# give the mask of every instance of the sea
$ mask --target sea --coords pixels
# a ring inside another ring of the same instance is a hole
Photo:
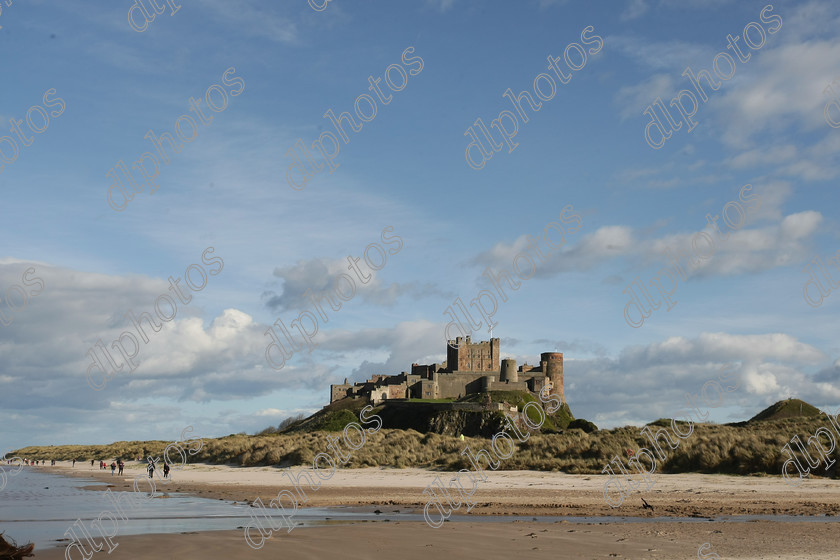
[[[36,550],[66,544],[69,539],[63,534],[80,518],[86,527],[104,511],[113,511],[114,507],[103,492],[82,489],[87,486],[108,485],[91,479],[67,477],[45,472],[49,467],[43,469],[23,467],[18,474],[8,477],[6,486],[0,493],[0,529],[8,540],[9,536],[19,545],[33,541]],[[139,507],[126,509],[127,521],[120,520],[117,536],[153,533],[178,533],[182,532],[235,529],[248,524],[249,505],[172,493],[159,486],[157,496],[143,501]],[[110,526],[106,517],[104,521],[106,529]]]

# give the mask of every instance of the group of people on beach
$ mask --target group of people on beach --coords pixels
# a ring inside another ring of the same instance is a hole
[[[124,463],[121,459],[117,459],[110,464],[111,471],[112,477],[115,473],[115,469],[119,468],[119,475],[123,474],[124,467]],[[100,470],[106,470],[108,466],[105,461],[100,460],[99,463]],[[94,460],[91,460],[91,467],[93,466]]]
[[[147,467],[149,478],[152,478],[155,470],[155,464],[150,458],[148,463],[148,467]],[[163,472],[164,474],[164,479],[169,478],[170,467],[168,462],[164,462]]]
[[[23,463],[27,466],[46,466],[46,460],[38,460],[22,459]],[[50,465],[55,467],[55,460],[51,460]],[[7,460],[7,464],[11,465],[13,460]]]
[[[118,475],[123,475],[125,465],[121,458],[117,458],[109,465],[103,460],[98,461],[100,470],[106,470],[110,466],[112,477],[116,470]],[[21,459],[26,466],[46,466],[46,460],[39,460]],[[155,463],[149,457],[147,469],[149,478],[152,478],[156,468]],[[170,470],[170,466],[168,462],[164,462],[163,470],[164,478],[169,478]],[[92,469],[94,466],[95,460],[91,458],[90,465]],[[55,466],[56,460],[51,460],[49,465]],[[72,464],[75,468],[76,459],[72,459]],[[11,464],[12,460],[6,459],[7,464]],[[142,460],[141,456],[138,461]]]
[[[121,458],[118,458],[109,465],[104,461],[100,460],[99,465],[100,470],[106,470],[110,466],[112,476],[115,474],[115,470],[118,469],[117,475],[123,475],[124,467],[125,465]],[[150,459],[147,467],[149,478],[152,478],[156,467],[154,462]],[[163,468],[164,478],[169,478],[170,466],[168,462],[165,462]],[[90,466],[94,467],[94,459],[91,459]],[[75,466],[75,459],[72,464]],[[138,461],[143,459],[138,457]]]

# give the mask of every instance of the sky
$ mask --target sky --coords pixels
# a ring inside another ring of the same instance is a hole
[[[500,337],[502,356],[533,364],[547,351],[564,352],[566,397],[574,415],[608,428],[670,417],[728,366],[738,387],[710,415],[715,423],[747,419],[777,400],[796,396],[826,410],[840,406],[840,346],[836,338],[840,244],[837,216],[840,133],[840,6],[830,1],[785,2],[652,0],[578,1],[415,0],[406,2],[334,0],[199,0],[161,5],[28,0],[1,5],[0,172],[0,410],[3,451],[24,446],[176,438],[187,425],[201,438],[253,432],[328,404],[330,384],[409,370],[412,363],[442,362],[446,355],[447,311],[470,305],[473,329],[460,311],[448,334],[470,328],[473,341]],[[284,346],[267,354],[271,331]],[[109,347],[114,370],[94,345]],[[294,346],[285,339],[275,321],[287,328]]]

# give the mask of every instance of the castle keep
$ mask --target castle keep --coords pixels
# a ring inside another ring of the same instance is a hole
[[[558,396],[564,404],[563,353],[545,352],[540,355],[540,365],[530,367],[527,363],[518,367],[514,359],[500,360],[500,338],[473,343],[468,335],[466,339],[459,337],[449,343],[447,349],[447,360],[442,364],[419,365],[412,363],[411,372],[403,372],[397,375],[375,375],[365,382],[352,384],[347,383],[331,386],[330,402],[366,396],[375,404],[388,400],[414,398],[433,399],[458,398],[475,393],[516,390],[538,393],[548,384],[551,393]]]

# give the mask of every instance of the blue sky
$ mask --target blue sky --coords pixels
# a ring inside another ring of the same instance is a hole
[[[3,76],[0,122],[27,120],[43,127],[36,107],[53,87],[50,124],[25,147],[7,123],[0,134],[14,138],[19,154],[0,139],[5,165],[0,174],[4,218],[0,240],[0,307],[13,321],[0,327],[0,396],[6,448],[30,444],[99,443],[129,439],[176,439],[185,424],[207,437],[257,430],[327,403],[330,384],[445,359],[444,312],[457,296],[466,304],[491,285],[481,272],[503,270],[570,205],[581,224],[497,309],[493,335],[502,338],[502,355],[534,363],[542,351],[564,351],[567,400],[575,414],[605,427],[642,423],[674,413],[727,363],[734,362],[740,386],[711,417],[719,422],[748,418],[774,401],[795,395],[823,408],[840,405],[840,348],[834,335],[840,295],[830,290],[818,308],[803,300],[804,268],[817,255],[825,265],[840,249],[836,213],[840,132],[825,121],[824,107],[836,95],[826,88],[840,75],[839,7],[829,2],[776,2],[761,21],[765,2],[642,0],[606,2],[437,0],[404,2],[334,0],[317,12],[304,0],[278,2],[197,0],[156,16],[141,33],[128,26],[129,1],[104,6],[72,0],[55,3],[32,0],[3,7],[0,17]],[[278,318],[288,325],[311,306],[303,293],[327,289],[347,267],[347,256],[360,257],[388,225],[404,245],[319,327],[313,352],[301,348],[278,372],[265,362],[266,330]],[[109,344],[132,327],[124,315],[154,312],[154,301],[210,246],[225,266],[139,349],[137,369],[117,372],[99,392],[87,385],[88,352],[98,338]],[[762,204],[675,288],[671,310],[655,309],[638,329],[625,322],[626,288],[637,276],[645,285],[670,265],[664,250],[684,250],[748,183]],[[466,131],[480,117],[487,126],[505,110],[517,113],[503,92],[530,90],[551,56],[560,58],[589,25],[604,45],[589,44],[586,64],[524,121],[519,115],[515,149],[501,148],[479,171],[466,164]],[[692,84],[681,75],[686,67],[710,70],[717,54],[752,21],[766,31],[763,44],[735,63],[735,74],[699,103],[692,132],[683,124],[659,150],[647,145],[643,112],[658,96],[666,103]],[[299,138],[309,147],[325,131],[337,134],[325,111],[354,113],[354,101],[392,64],[409,70],[405,87],[377,106],[376,116],[341,144],[334,171],[315,172],[300,191],[287,183],[288,152]],[[146,186],[119,212],[108,205],[109,170],[155,149],[145,133],[173,133],[176,120],[190,112],[192,97],[214,118],[160,168],[155,194]],[[22,276],[31,266],[44,288],[13,314],[6,300],[20,307]],[[215,83],[231,95],[219,113],[206,109],[205,93]],[[244,90],[222,83],[229,68],[227,79],[242,78]],[[474,339],[490,338],[484,324]]]

